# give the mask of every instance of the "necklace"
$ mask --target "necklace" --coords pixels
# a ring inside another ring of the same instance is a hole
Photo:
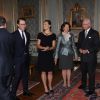
[[[48,36],[52,34],[51,32],[44,32],[44,35]]]

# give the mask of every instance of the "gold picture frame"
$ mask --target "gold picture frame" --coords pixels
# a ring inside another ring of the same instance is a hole
[[[24,6],[22,9],[22,17],[29,18],[30,18],[34,17],[34,10],[33,6]]]
[[[73,8],[71,10],[70,20],[70,24],[72,29],[82,29],[82,22],[84,18],[88,17],[87,11],[86,8],[81,8],[79,4],[77,3],[75,3]]]
[[[82,25],[82,19],[81,12],[79,11],[71,11],[71,15],[70,22],[72,28],[75,28],[80,29]]]

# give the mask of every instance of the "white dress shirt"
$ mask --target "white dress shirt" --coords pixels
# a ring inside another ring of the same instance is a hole
[[[88,33],[90,29],[90,28],[86,30],[85,31],[85,37],[87,37]]]
[[[22,39],[23,39],[23,38],[22,34],[24,35],[25,41],[25,45],[27,42],[27,40],[24,30],[23,33],[22,32],[22,30],[18,29],[18,30],[20,34]]]

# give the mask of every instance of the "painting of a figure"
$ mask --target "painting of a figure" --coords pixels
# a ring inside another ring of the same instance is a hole
[[[82,21],[81,13],[78,11],[73,11],[72,14],[72,27],[81,27]]]

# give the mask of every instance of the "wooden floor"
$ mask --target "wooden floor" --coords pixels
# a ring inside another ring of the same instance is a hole
[[[30,80],[38,81],[41,83],[31,89],[30,91],[33,93],[34,93],[34,95],[30,97],[28,97],[21,95],[18,97],[22,100],[37,100],[37,98],[39,98],[43,93],[44,95],[44,90],[43,85],[41,81],[39,73],[35,72],[33,68],[33,72],[34,74],[30,76]],[[57,69],[54,73],[53,84],[53,86],[59,82],[62,78],[61,76],[61,72]]]

